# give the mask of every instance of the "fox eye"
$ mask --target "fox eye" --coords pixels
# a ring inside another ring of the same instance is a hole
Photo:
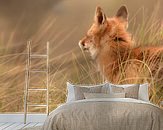
[[[120,37],[115,37],[114,40],[116,42],[120,42],[121,41],[125,42],[127,41]]]

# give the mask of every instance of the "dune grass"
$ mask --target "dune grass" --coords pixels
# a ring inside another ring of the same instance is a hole
[[[133,26],[131,30],[133,36],[134,42],[134,46],[136,47],[151,46],[158,47],[163,45],[163,30],[162,21],[157,17],[158,11],[160,7],[159,2],[158,2],[155,7],[153,11],[150,15],[151,16],[147,16],[144,10],[144,8],[142,8],[138,11],[141,11],[143,15],[142,16],[142,21],[137,25],[139,26],[135,26],[135,24],[132,24]],[[162,76],[160,77],[159,75],[162,75],[162,71],[163,67],[163,53],[159,54],[158,55],[160,60],[159,61],[159,67],[155,69],[155,73],[153,76],[151,70],[148,68],[153,68],[156,63],[157,59],[153,59],[152,62],[150,59],[146,59],[146,54],[144,54],[143,62],[142,60],[141,62],[142,66],[139,69],[140,77],[144,77],[141,82],[141,83],[145,82],[149,82],[150,84],[150,99],[152,103],[159,104],[163,99],[163,78]],[[134,16],[131,22],[132,23],[136,22]]]
[[[88,55],[80,51],[77,44],[73,49],[60,55],[56,56],[54,51],[57,51],[58,47],[63,45],[66,39],[75,35],[75,30],[78,28],[76,27],[70,30],[64,30],[58,31],[58,33],[54,35],[54,27],[56,19],[53,19],[49,16],[44,22],[36,34],[28,40],[32,40],[32,52],[45,53],[46,41],[50,41],[50,82],[49,103],[50,111],[57,107],[59,103],[64,103],[66,99],[66,82],[69,81],[74,83],[87,84],[96,84],[104,82],[104,77],[98,72],[95,64]],[[26,47],[26,41],[23,41],[17,44],[14,43],[13,40],[18,30],[14,29],[7,43],[4,43],[2,39],[0,39],[0,99],[0,112],[23,112],[24,98],[25,76]],[[146,16],[142,7],[131,19],[130,22],[130,31],[133,36],[133,43],[135,47],[140,46],[144,46],[149,45],[156,46],[160,45],[163,41],[163,27],[161,21],[156,17],[157,15],[158,7],[156,7],[151,16]],[[127,62],[135,62],[142,65],[139,69],[139,77],[131,77],[131,79],[136,79],[135,82],[140,83],[149,82],[151,86],[150,87],[150,99],[153,103],[158,104],[163,98],[163,86],[161,83],[163,80],[157,77],[157,73],[153,76],[149,67],[150,66],[155,63],[155,61],[151,62],[144,61],[140,61],[133,59],[120,64],[127,64]],[[45,93],[36,93],[31,95],[29,100],[33,102],[38,102],[43,104],[45,101]],[[39,82],[33,83],[34,85],[39,84],[43,88],[46,81],[44,76],[37,75],[33,77],[32,81],[41,81]],[[121,69],[121,77],[118,83],[120,84],[126,82],[130,79],[126,79],[124,73],[125,67]],[[44,67],[44,61],[41,60],[33,64],[36,67]],[[37,108],[31,108],[30,111],[33,112],[44,112],[44,109]],[[142,21],[136,22],[136,16],[142,14]],[[64,39],[60,40],[56,45],[55,40],[58,38],[63,37],[64,34]],[[161,71],[160,67],[157,71]],[[162,63],[162,60],[159,61]],[[67,35],[65,36],[65,32]]]

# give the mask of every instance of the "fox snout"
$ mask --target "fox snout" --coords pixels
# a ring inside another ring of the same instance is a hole
[[[78,44],[79,44],[79,47],[83,50],[87,50],[87,47],[86,49],[84,41],[80,40]]]

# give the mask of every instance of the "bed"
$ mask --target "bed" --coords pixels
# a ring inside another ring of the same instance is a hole
[[[73,85],[68,89],[69,93],[67,102],[59,107],[53,111],[51,113],[46,120],[43,126],[42,130],[163,130],[163,110],[148,101],[144,101],[139,99],[142,92],[140,92],[141,89],[145,91],[144,86],[143,89],[139,85],[139,91],[135,92],[139,95],[136,97],[134,97],[133,90],[129,87],[123,86],[119,86],[115,90],[114,85],[108,85],[104,84],[106,85],[101,85],[102,87],[96,86],[95,89],[92,87],[85,87],[81,90],[77,90],[81,87],[77,87],[77,89],[72,91]],[[110,93],[114,90],[119,92],[118,96],[110,96]],[[77,96],[85,99],[74,100],[75,96],[75,91],[80,93],[76,93],[76,97]],[[122,92],[120,93],[121,89],[127,93],[127,97],[124,98]],[[142,97],[146,97],[144,94]],[[86,98],[82,97],[86,95]],[[125,88],[130,88],[128,90]],[[108,98],[107,95],[111,97]],[[133,87],[136,91],[135,87]],[[130,85],[133,86],[135,85]]]

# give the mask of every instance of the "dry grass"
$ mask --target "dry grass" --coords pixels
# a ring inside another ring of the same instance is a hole
[[[142,14],[142,19],[141,23],[138,24],[138,26],[135,26],[135,21],[136,21],[135,17],[133,17],[131,22],[133,25],[131,31],[134,37],[134,46],[158,46],[158,47],[163,45],[163,28],[162,24],[163,24],[161,20],[157,18],[158,11],[160,7],[159,4],[160,3],[157,3],[152,13],[151,12],[151,16],[147,17],[143,7],[138,11],[141,11],[143,15]],[[144,57],[142,62],[141,60],[141,66],[139,69],[140,76],[138,78],[140,83],[146,82],[146,81],[150,83],[150,99],[152,103],[159,104],[163,99],[163,84],[162,86],[163,81],[163,77],[161,76],[162,77],[158,76],[161,74],[162,76],[163,62],[162,52],[161,55],[157,54],[161,57],[158,58],[160,59],[158,64],[160,65],[156,70],[154,75],[152,75],[152,70],[148,69],[154,67],[155,64],[157,59],[153,59],[152,61],[149,59],[145,60],[146,58],[144,53]],[[140,62],[139,60],[138,62]]]
[[[163,67],[163,53],[158,53],[157,55],[153,55],[153,57],[146,57],[149,55],[145,54],[144,53],[143,60],[140,60],[142,61],[135,59],[130,59],[130,55],[128,55],[128,60],[124,61],[126,62],[121,62],[121,59],[119,60],[120,76],[118,80],[118,84],[133,83],[143,83],[147,82],[150,83],[150,101],[154,103],[155,104],[159,104],[163,99],[163,79],[162,75]],[[153,13],[148,17],[147,18],[146,13],[144,13],[144,8],[140,8],[136,14],[137,15],[133,16],[130,21],[130,25],[132,25],[130,29],[133,39],[133,47],[138,47],[149,46],[158,47],[163,45],[163,29],[161,20],[157,18],[157,13],[159,8],[159,4],[157,4]],[[142,21],[137,24],[136,23],[137,20],[136,17],[139,13],[140,16],[140,11],[143,15],[142,16]],[[128,72],[127,73],[131,73],[131,77],[126,77],[126,68],[126,67],[130,65],[132,69]],[[158,64],[160,66],[155,66]],[[137,70],[136,74],[135,70]]]
[[[50,111],[57,107],[58,104],[65,102],[66,96],[66,82],[70,81],[74,83],[89,84],[97,84],[103,82],[104,80],[100,73],[96,71],[96,67],[91,59],[83,53],[79,51],[77,44],[74,49],[64,53],[62,55],[56,56],[55,52],[57,51],[58,47],[63,45],[64,41],[68,38],[73,36],[77,27],[70,30],[66,30],[58,31],[57,35],[54,32],[54,28],[56,19],[52,19],[49,15],[43,23],[39,30],[34,36],[29,39],[32,40],[32,51],[34,52],[45,53],[46,41],[50,41],[50,95],[49,99],[50,105]],[[0,39],[0,94],[0,112],[23,112],[23,108],[25,79],[25,71],[26,49],[26,41],[21,42],[17,44],[13,43],[13,39],[15,38],[15,34],[20,30],[15,29],[11,34],[10,38],[7,43],[4,43],[2,39]],[[144,9],[140,9],[136,15],[131,18],[130,25],[134,25],[130,30],[134,37],[135,42],[134,44],[135,46],[144,45],[153,45],[155,46],[163,42],[163,28],[161,25],[161,21],[157,19],[157,7],[151,16],[152,17],[147,17],[143,10]],[[163,99],[163,90],[159,80],[157,81],[158,78],[152,76],[150,70],[148,66],[151,64],[143,61],[135,61],[143,66],[139,70],[141,75],[139,75],[137,82],[145,82],[147,81],[151,83],[150,96],[151,94],[151,101],[157,104]],[[39,93],[35,94],[31,94],[31,98],[30,101],[44,103],[44,98],[45,98],[43,93]],[[40,82],[33,83],[36,87],[39,83],[39,86],[44,87],[45,81],[45,77],[36,75],[37,76],[33,76],[33,81],[42,81]],[[143,13],[143,20],[136,25],[136,16],[141,13]],[[43,67],[44,63],[41,60],[34,64],[35,67]],[[119,82],[120,83],[126,80],[123,74],[124,68],[121,68],[122,77]],[[38,112],[43,111],[43,109],[33,108],[29,110],[33,112]],[[57,38],[61,38],[64,36],[64,39],[60,40],[60,42],[56,44],[55,41]],[[67,33],[67,35],[63,35]]]

